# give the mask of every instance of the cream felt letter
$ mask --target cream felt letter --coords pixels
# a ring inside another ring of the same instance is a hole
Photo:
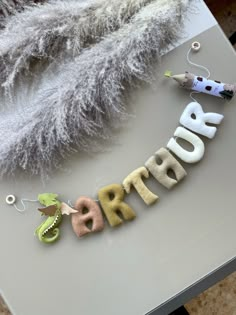
[[[145,186],[143,182],[142,177],[143,175],[146,179],[147,178],[149,177],[149,173],[147,169],[144,167],[140,167],[127,176],[124,180],[123,183],[124,188],[127,193],[130,193],[131,187],[131,186],[135,186],[134,187],[138,193],[147,205],[149,205],[155,202],[158,198],[158,196],[154,194]]]
[[[217,128],[213,126],[209,126],[205,124],[207,123],[216,124],[220,124],[224,117],[223,115],[216,113],[204,113],[200,104],[196,102],[190,102],[192,103],[188,104],[183,113],[180,119],[180,123],[185,127],[197,133],[205,136],[211,139],[214,137],[217,130]]]
[[[98,205],[95,201],[87,197],[81,197],[76,201],[75,206],[76,211],[77,209],[77,213],[73,213],[71,218],[72,226],[74,231],[78,237],[81,237],[89,233],[103,230],[104,226],[104,223],[102,213],[99,206]],[[92,227],[93,228],[89,229],[86,224],[90,221],[92,221]],[[84,210],[88,211],[84,213]]]
[[[205,147],[203,141],[196,135],[182,127],[178,127],[175,132],[173,136],[181,138],[189,142],[193,145],[194,149],[193,151],[188,151],[184,149],[178,144],[174,138],[171,138],[167,145],[168,150],[169,149],[177,156],[182,160],[187,163],[193,163],[197,162],[201,160],[203,156],[205,151]]]
[[[127,220],[131,220],[135,218],[135,213],[133,210],[127,203],[123,202],[124,196],[124,191],[122,186],[118,184],[114,184],[107,186],[100,189],[98,193],[99,200],[109,223],[112,226],[116,226],[122,223],[123,221],[117,213],[121,213],[124,219]]]
[[[186,172],[179,162],[173,157],[169,151],[164,148],[161,148],[154,154],[161,159],[161,163],[157,164],[155,156],[150,157],[145,164],[145,165],[153,176],[164,186],[169,189],[170,189],[175,186],[178,182],[184,178],[187,174]],[[176,179],[171,178],[168,174],[168,170],[172,170],[174,172]]]

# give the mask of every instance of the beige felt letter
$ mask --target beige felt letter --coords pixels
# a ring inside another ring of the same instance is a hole
[[[182,127],[178,127],[175,132],[174,135],[175,137],[184,139],[193,145],[194,149],[195,150],[191,151],[186,150],[179,145],[174,138],[171,138],[167,145],[168,150],[169,149],[177,156],[182,160],[187,163],[195,163],[201,160],[204,155],[205,149],[205,147],[203,141],[196,135],[188,130]]]
[[[98,197],[104,212],[110,225],[112,226],[116,226],[122,223],[123,221],[117,213],[121,213],[124,219],[127,220],[131,220],[135,218],[136,217],[135,213],[131,207],[126,203],[122,200],[124,200],[124,194],[125,194],[122,186],[118,184],[114,184],[107,186],[100,189],[98,193]]]
[[[89,233],[103,230],[104,226],[104,223],[102,213],[99,206],[98,205],[95,201],[87,197],[81,197],[76,201],[75,206],[76,211],[77,209],[77,213],[73,213],[72,216],[71,220],[73,229],[75,233],[78,237],[81,237]],[[93,228],[89,229],[86,224],[90,221],[92,221],[92,227]],[[83,210],[87,210],[86,214]]]
[[[135,186],[134,187],[138,193],[147,205],[150,205],[157,201],[159,197],[151,192],[144,184],[142,177],[148,178],[149,174],[148,170],[144,167],[140,167],[134,171],[125,178],[123,182],[123,185],[127,193],[130,193],[131,187],[131,186]]]
[[[155,156],[150,157],[145,164],[145,165],[153,176],[164,186],[169,189],[170,189],[175,186],[178,182],[184,178],[187,174],[186,172],[179,162],[173,157],[169,151],[164,148],[162,148],[156,152],[155,155],[161,159],[161,164],[157,164]],[[172,170],[174,172],[176,179],[171,178],[168,174],[168,170]]]

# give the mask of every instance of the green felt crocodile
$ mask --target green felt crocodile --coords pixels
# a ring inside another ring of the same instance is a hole
[[[61,202],[57,200],[58,195],[57,194],[49,193],[45,193],[43,194],[39,194],[38,197],[39,202],[46,207],[38,210],[42,212],[42,215],[47,215],[49,216],[46,221],[42,222],[42,224],[36,229],[35,233],[38,237],[41,242],[46,243],[52,243],[58,240],[59,236],[60,236],[60,232],[58,227],[62,221]]]

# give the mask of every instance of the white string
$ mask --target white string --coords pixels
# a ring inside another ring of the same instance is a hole
[[[207,75],[206,77],[208,80],[211,74],[208,68],[206,67],[195,63],[190,60],[190,53],[192,50],[192,48],[190,48],[187,53],[187,60],[189,64],[204,70],[207,72]],[[193,96],[193,94],[198,94],[201,92],[194,91],[190,93],[190,97],[194,102],[198,102],[197,101]]]
[[[19,209],[16,205],[17,204],[13,204],[13,205],[17,211],[23,213],[21,212],[25,212],[26,208],[24,201],[27,202],[38,202],[38,200],[34,200],[23,198],[22,200],[21,198],[21,203],[23,207],[23,209]]]
[[[72,205],[71,200],[68,200],[68,205],[72,208],[74,208],[74,205]]]
[[[189,96],[190,96],[190,98],[195,102],[199,102],[191,95],[195,94],[199,94],[201,92],[194,91],[192,92],[191,92]]]
[[[67,202],[70,207],[74,209],[75,209],[74,205],[72,205],[71,200],[67,200],[69,201]],[[92,201],[99,202],[99,200],[97,199],[91,199],[94,200]]]
[[[201,69],[205,70],[207,73],[207,77],[206,77],[208,80],[211,74],[208,68],[204,66],[197,64],[191,61],[189,57],[190,53],[192,50],[192,48],[190,48],[187,53],[187,59],[188,63]]]

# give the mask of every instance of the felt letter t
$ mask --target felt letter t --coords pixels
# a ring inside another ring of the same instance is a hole
[[[151,192],[144,184],[142,178],[143,175],[145,178],[149,178],[149,174],[148,170],[144,167],[140,167],[127,176],[124,180],[123,183],[124,188],[127,193],[130,193],[131,187],[133,185],[135,189],[136,189],[138,193],[147,205],[150,205],[157,201],[159,197]]]

